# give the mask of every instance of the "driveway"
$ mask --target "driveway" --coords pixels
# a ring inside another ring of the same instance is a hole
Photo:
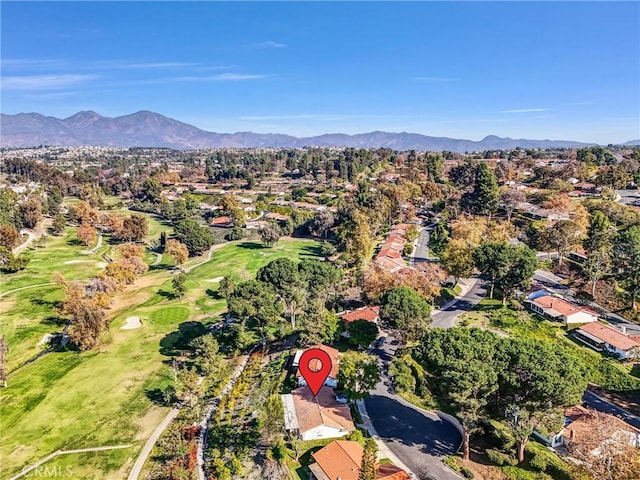
[[[396,395],[391,387],[391,382],[386,376],[387,366],[397,347],[397,341],[388,336],[388,341],[380,348],[374,349],[370,352],[377,356],[383,367],[382,379],[368,398],[364,400],[370,419],[379,436],[393,453],[413,472],[422,480],[460,480],[459,476],[455,474],[442,463],[442,459],[458,450],[461,443],[461,435],[453,425],[440,419],[436,414],[417,408]]]
[[[478,304],[481,300],[487,296],[487,287],[483,281],[478,276],[463,280],[470,283],[468,290],[464,295],[450,302],[441,309],[434,311],[432,315],[431,328],[449,328],[454,327],[456,318],[461,314],[470,310]]]

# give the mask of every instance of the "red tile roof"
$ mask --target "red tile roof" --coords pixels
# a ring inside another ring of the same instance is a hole
[[[405,471],[398,467],[394,465],[390,464],[379,464],[378,469],[377,480],[410,480],[409,475]]]
[[[372,306],[368,306],[366,307],[358,308],[358,309],[340,314],[340,318],[347,322],[352,322],[358,320],[365,320],[371,322],[375,321],[379,315],[379,306],[370,307]]]
[[[324,386],[319,390],[318,394],[315,398],[307,385],[296,389],[291,392],[298,422],[299,430],[302,433],[323,425],[329,426],[343,430],[352,431],[355,427],[349,406],[345,404],[341,404],[337,403],[333,389],[329,387]]]
[[[573,304],[563,299],[550,295],[543,295],[535,299],[531,302],[545,309],[552,309],[567,317],[571,315],[582,311],[597,316],[598,314],[590,309]]]
[[[635,348],[640,348],[640,343],[629,336],[620,332],[616,328],[597,322],[582,325],[577,331],[582,331],[605,342],[610,345],[620,350],[625,351]]]
[[[364,451],[362,446],[358,442],[352,441],[338,440],[332,442],[311,455],[330,480],[358,480],[361,462]]]
[[[332,347],[322,344],[311,347],[313,348],[318,348],[324,351],[328,354],[331,359],[332,365],[331,371],[329,372],[328,377],[332,378],[337,379],[339,370],[339,351]],[[296,377],[300,377],[301,375],[299,368],[296,373]]]

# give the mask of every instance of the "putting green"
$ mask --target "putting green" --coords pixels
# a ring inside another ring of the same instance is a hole
[[[154,324],[158,324],[162,325],[171,324],[182,322],[188,318],[189,314],[189,309],[185,307],[170,307],[157,310],[152,313],[149,318]]]

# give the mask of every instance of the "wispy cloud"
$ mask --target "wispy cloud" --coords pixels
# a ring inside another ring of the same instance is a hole
[[[62,89],[77,86],[81,84],[96,80],[101,77],[94,74],[51,74],[49,75],[10,76],[1,77],[0,83],[4,89],[11,90],[43,90]]]
[[[523,113],[542,112],[551,111],[551,109],[549,108],[525,108],[521,109],[518,109],[502,110],[497,113],[509,113],[507,114],[516,113]]]
[[[283,43],[269,40],[270,41],[265,41],[257,43],[247,45],[246,48],[250,49],[254,49],[277,48],[283,48],[287,47],[287,45]]]
[[[415,81],[430,82],[453,82],[461,80],[459,79],[461,78],[441,77],[415,76],[417,77],[412,77],[411,79]]]

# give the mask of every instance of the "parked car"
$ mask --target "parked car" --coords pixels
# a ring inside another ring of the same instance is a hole
[[[379,337],[374,343],[374,346],[377,347],[381,347],[386,341],[386,337],[382,336],[383,337]]]

